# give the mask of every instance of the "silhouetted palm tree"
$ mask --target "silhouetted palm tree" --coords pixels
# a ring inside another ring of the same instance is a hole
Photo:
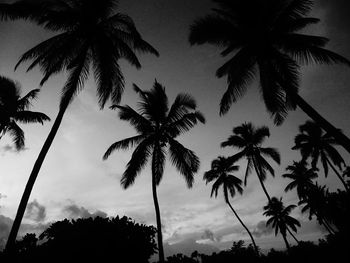
[[[259,77],[261,93],[267,109],[274,118],[276,124],[281,124],[287,114],[288,110],[294,110],[298,106],[324,129],[333,135],[336,140],[350,153],[350,139],[325,119],[302,98],[298,93],[300,67],[299,64],[327,64],[342,63],[350,66],[350,61],[342,56],[324,48],[329,39],[324,37],[304,34],[299,32],[305,29],[310,25],[318,23],[319,19],[307,16],[311,11],[313,4],[313,0],[277,0],[271,1],[249,0],[213,0],[219,7],[213,9],[214,13],[196,20],[191,26],[189,40],[191,45],[208,43],[223,48],[221,55],[230,57],[226,63],[218,69],[216,73],[217,77],[227,76],[228,87],[222,98],[220,105],[220,114],[225,114],[232,104],[245,94],[247,87],[255,78]]]
[[[291,173],[283,174],[282,177],[287,178],[292,180],[292,182],[291,182],[286,186],[285,191],[286,192],[290,191],[296,188],[299,199],[301,200],[307,197],[308,193],[308,192],[314,185],[312,180],[316,178],[317,178],[316,168],[308,168],[307,166],[307,162],[303,160],[299,162],[293,162],[293,165],[290,165],[285,169]]]
[[[314,215],[315,215],[319,223],[320,224],[324,226],[330,234],[334,234],[336,232],[335,231],[331,225],[327,216],[327,197],[329,193],[328,188],[327,190],[326,186],[321,186],[316,183],[313,187],[309,189],[307,197],[302,200],[297,204],[299,205],[303,205],[305,206],[301,209],[302,213],[309,211],[309,220],[311,220]]]
[[[280,155],[277,149],[269,147],[265,148],[261,147],[266,137],[270,137],[270,133],[268,127],[264,126],[258,128],[254,127],[252,123],[245,123],[241,125],[233,128],[233,134],[226,141],[221,144],[222,148],[229,146],[240,149],[242,150],[230,158],[233,160],[238,160],[244,158],[248,161],[246,170],[245,175],[244,184],[247,185],[247,178],[251,172],[254,167],[257,175],[264,192],[270,202],[270,197],[265,187],[263,182],[265,181],[267,172],[274,176],[274,170],[264,157],[268,157],[272,159],[277,163],[280,164]]]
[[[15,145],[17,151],[24,149],[25,145],[25,141],[24,134],[23,130],[18,126],[17,122],[28,123],[39,123],[43,124],[44,121],[50,121],[50,118],[46,115],[40,112],[36,112],[28,111],[31,105],[31,101],[35,99],[38,96],[39,90],[37,89],[32,90],[27,94],[23,97],[21,97],[21,89],[19,84],[8,78],[0,76],[0,140],[4,134],[8,133],[12,138]]]
[[[24,192],[10,234],[7,245],[7,250],[13,245],[32,189],[42,164],[58,130],[66,110],[73,99],[82,89],[92,66],[97,86],[97,94],[101,109],[110,98],[113,103],[119,103],[124,87],[124,78],[119,65],[119,59],[126,59],[129,63],[137,68],[142,67],[134,52],[139,51],[158,55],[157,51],[149,44],[143,40],[130,17],[124,14],[114,12],[118,5],[117,0],[52,0],[35,2],[33,8],[29,8],[29,13],[20,4],[11,7],[18,8],[19,16],[33,20],[44,28],[59,33],[49,39],[44,41],[23,54],[16,66],[25,61],[32,60],[28,70],[39,65],[44,74],[41,85],[52,75],[64,70],[68,71],[68,79],[63,87],[59,111],[52,128],[35,163]]]
[[[208,183],[214,181],[215,181],[212,186],[211,197],[215,194],[216,198],[220,187],[222,187],[225,201],[229,206],[234,214],[245,229],[249,235],[251,239],[257,254],[259,254],[258,248],[250,231],[249,230],[240,218],[237,213],[233,208],[229,200],[229,194],[233,198],[236,194],[236,192],[242,194],[243,190],[241,186],[242,181],[231,173],[239,170],[239,166],[233,164],[229,159],[223,157],[219,157],[211,162],[211,170],[205,172],[203,179]]]
[[[298,241],[292,233],[289,228],[290,228],[295,232],[297,232],[297,226],[300,227],[299,221],[289,215],[296,206],[295,205],[291,205],[284,207],[281,197],[279,201],[276,197],[273,197],[268,205],[264,206],[264,211],[265,209],[264,215],[270,217],[267,222],[267,226],[271,224],[275,231],[275,235],[277,235],[279,231],[283,237],[285,243],[288,250],[290,246],[286,236],[288,231],[289,233],[296,241],[298,244]]]
[[[199,121],[203,123],[206,121],[200,111],[196,111],[196,102],[190,95],[184,94],[179,94],[170,108],[168,105],[168,98],[162,85],[155,81],[153,88],[149,91],[142,90],[134,84],[134,90],[140,95],[140,100],[138,112],[127,105],[125,106],[112,105],[111,109],[119,109],[119,116],[121,120],[128,121],[136,130],[138,135],[113,143],[104,154],[103,159],[106,160],[113,151],[121,149],[125,150],[132,147],[136,147],[121,179],[121,184],[125,189],[133,184],[137,176],[145,166],[150,158],[151,159],[152,179],[152,190],[156,215],[159,251],[159,261],[164,263],[164,255],[162,239],[161,221],[156,188],[159,184],[163,176],[167,151],[170,155],[170,160],[177,169],[184,177],[189,188],[193,186],[194,175],[199,169],[199,160],[193,151],[186,148],[175,139],[181,134],[189,130],[196,125]]]
[[[344,186],[347,191],[348,191],[347,185],[343,178],[333,165],[334,163],[341,171],[341,166],[345,163],[342,157],[339,153],[333,146],[339,145],[334,138],[328,133],[324,133],[321,127],[314,122],[308,121],[299,127],[300,134],[295,137],[295,146],[291,149],[296,150],[300,150],[303,159],[306,160],[311,157],[311,164],[313,168],[316,168],[318,161],[320,160],[324,169],[325,174],[326,178],[328,174],[328,164],[338,177]]]

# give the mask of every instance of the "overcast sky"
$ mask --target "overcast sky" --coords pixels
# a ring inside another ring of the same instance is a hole
[[[232,107],[227,115],[219,117],[219,101],[226,88],[224,79],[215,78],[215,71],[225,60],[219,56],[219,49],[211,46],[190,46],[188,42],[189,26],[194,19],[209,13],[212,6],[210,0],[120,0],[120,9],[132,17],[144,39],[157,48],[160,54],[159,58],[149,55],[139,55],[143,67],[139,71],[120,61],[126,80],[126,89],[121,103],[136,106],[137,97],[131,87],[133,82],[144,89],[150,89],[155,78],[166,87],[166,91],[171,102],[180,91],[190,93],[196,98],[199,110],[203,112],[207,120],[206,125],[199,125],[178,139],[187,147],[195,151],[202,161],[192,189],[187,189],[185,181],[169,163],[166,167],[163,180],[158,189],[164,236],[167,252],[194,250],[212,251],[229,247],[235,241],[241,239],[250,240],[221,197],[210,199],[210,186],[202,182],[203,173],[209,169],[211,161],[219,155],[229,155],[235,153],[232,149],[221,149],[220,144],[232,133],[232,127],[251,121],[256,125],[270,126],[271,136],[264,145],[278,148],[282,157],[281,167],[272,163],[276,173],[276,179],[269,177],[266,182],[267,189],[272,196],[282,197],[286,204],[297,204],[295,192],[285,194],[284,189],[289,181],[281,178],[286,166],[300,159],[299,153],[291,150],[298,126],[307,120],[307,116],[299,110],[291,112],[281,128],[274,126],[260,98],[256,83],[251,86],[247,95]],[[108,110],[99,111],[95,94],[95,85],[92,78],[86,83],[85,88],[70,106],[44,163],[32,192],[22,231],[38,231],[50,222],[68,217],[107,216],[128,215],[137,221],[156,225],[151,189],[151,176],[149,166],[142,172],[133,186],[126,190],[121,189],[119,181],[132,152],[116,152],[106,161],[102,161],[102,155],[113,142],[136,133],[128,124],[119,120],[116,111]],[[27,149],[17,154],[13,149],[11,140],[5,136],[0,142],[0,243],[7,235],[33,164],[51,127],[53,122],[43,125],[21,125],[25,132]],[[304,68],[300,94],[326,118],[350,137],[350,122],[348,113],[350,108],[350,69],[342,66],[310,66]],[[21,82],[23,94],[38,87],[42,75],[37,69],[26,74],[26,67],[22,66],[14,73],[13,68],[21,54],[36,44],[48,38],[50,34],[32,24],[20,21],[16,22],[0,22],[0,74]],[[322,19],[322,23],[311,28],[309,33],[324,35],[331,38],[328,48],[350,58],[349,0],[316,0],[313,15]],[[263,248],[283,248],[282,237],[275,237],[265,226],[261,208],[266,204],[266,198],[255,175],[251,174],[243,195],[236,197],[231,201],[241,218],[255,234],[257,244]],[[50,79],[42,89],[33,109],[45,113],[54,119],[58,110],[60,92],[67,76],[63,73]],[[310,222],[297,208],[292,214],[304,224],[296,236],[302,240],[316,240],[324,234],[315,222]],[[319,183],[326,183],[333,191],[341,186],[331,172],[327,179],[320,173]],[[243,179],[246,162],[240,162],[241,170],[236,175]],[[349,155],[339,148],[345,159],[349,160]]]

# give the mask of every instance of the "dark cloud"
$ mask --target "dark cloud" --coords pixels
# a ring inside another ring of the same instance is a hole
[[[25,217],[32,220],[36,222],[43,222],[46,218],[46,209],[44,205],[39,204],[37,200],[33,200],[35,201],[28,203]]]
[[[92,213],[87,210],[86,208],[77,206],[76,204],[70,204],[63,208],[64,213],[68,214],[68,217],[73,218],[86,218],[93,217],[91,218],[100,217],[104,218],[107,217],[107,213],[106,213],[102,211],[98,210]]]
[[[266,226],[266,221],[262,221],[258,222],[255,228],[252,233],[255,237],[260,238],[261,236],[265,236],[270,235],[273,231],[273,229],[270,224],[270,226]]]
[[[213,232],[211,230],[207,229],[205,229],[203,235],[200,237],[203,239],[208,239],[214,242],[220,242],[221,238],[222,237],[215,236]]]

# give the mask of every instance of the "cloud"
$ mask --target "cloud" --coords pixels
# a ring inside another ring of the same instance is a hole
[[[221,238],[222,237],[215,237],[214,233],[210,230],[209,229],[205,229],[203,235],[200,237],[203,239],[208,239],[214,242],[219,242]]]
[[[252,233],[255,237],[260,238],[261,236],[265,236],[270,235],[273,231],[273,229],[270,224],[270,226],[266,226],[266,221],[262,221],[258,222],[255,228]]]
[[[36,222],[43,222],[46,218],[46,207],[40,204],[39,204],[37,200],[33,200],[35,201],[28,203],[26,211],[25,218],[31,219],[32,220]]]
[[[108,214],[102,211],[98,210],[92,213],[87,210],[86,208],[77,206],[76,204],[71,204],[64,207],[63,210],[64,213],[68,214],[68,217],[73,218],[86,218],[93,217],[91,218],[99,217],[106,218]]]
[[[2,155],[5,155],[7,153],[20,153],[20,152],[28,150],[29,148],[26,147],[22,149],[19,151],[17,151],[15,147],[10,145],[11,144],[6,144],[6,145],[0,148],[0,153],[1,151]]]

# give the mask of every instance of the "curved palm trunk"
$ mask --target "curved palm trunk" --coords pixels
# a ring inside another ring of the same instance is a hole
[[[299,240],[295,237],[291,230],[287,227],[287,230],[288,232],[293,238],[296,242],[298,244],[299,244]]]
[[[338,177],[344,186],[345,189],[348,193],[349,191],[349,189],[345,181],[339,173],[332,164],[327,156],[326,157],[326,161]]]
[[[156,214],[157,232],[158,247],[159,261],[160,263],[164,263],[165,261],[163,245],[162,233],[161,226],[161,221],[160,212],[157,195],[156,186],[155,176],[153,172],[152,173],[152,191],[155,209]]]
[[[335,127],[318,113],[315,109],[310,106],[300,95],[296,94],[293,95],[293,96],[297,105],[298,106],[312,119],[317,123],[327,132],[333,135],[333,136],[336,140],[346,151],[350,153],[350,140],[347,136],[342,133],[340,129],[338,129]]]
[[[286,245],[287,250],[289,251],[290,249],[290,245],[287,239],[286,234],[287,233],[281,233],[281,234]]]
[[[252,158],[253,160],[254,167],[258,177],[260,183],[262,187],[264,192],[267,197],[269,204],[271,201],[271,199],[269,195],[261,178],[260,173],[260,169],[258,168],[254,158]]]
[[[14,246],[16,239],[21,223],[22,219],[24,215],[29,198],[35,182],[45,158],[56,135],[62,120],[65,112],[67,108],[67,106],[60,109],[54,123],[46,140],[37,158],[30,175],[23,194],[17,211],[16,216],[11,229],[7,242],[5,250],[10,253],[13,251]]]
[[[259,250],[251,233],[249,230],[240,218],[236,212],[231,205],[229,201],[230,200],[226,200],[227,204],[228,204],[232,211],[235,215],[241,224],[245,229],[249,235],[253,244],[254,247],[257,255],[259,255]]]

